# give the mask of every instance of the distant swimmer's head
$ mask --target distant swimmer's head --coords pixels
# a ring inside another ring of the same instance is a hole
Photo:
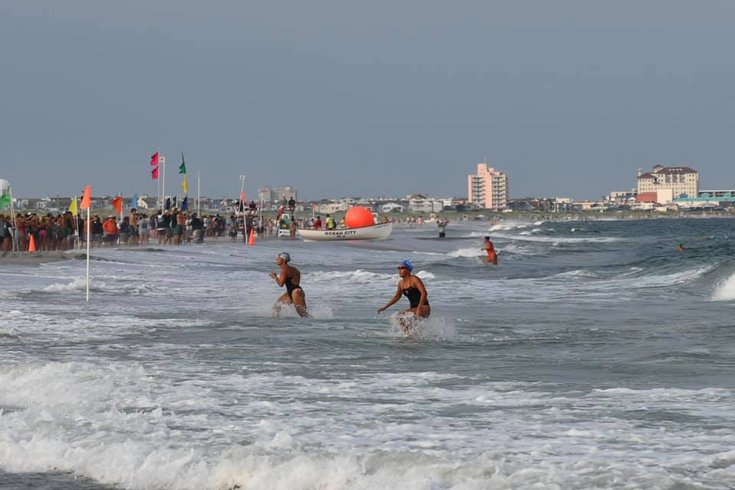
[[[409,259],[403,259],[399,264],[398,269],[405,269],[409,272],[413,272],[411,271],[415,268],[414,267]]]
[[[283,259],[286,263],[290,262],[291,258],[289,253],[285,252],[283,252],[278,255],[279,258]]]
[[[490,236],[485,236],[484,239],[489,241],[490,240]]]

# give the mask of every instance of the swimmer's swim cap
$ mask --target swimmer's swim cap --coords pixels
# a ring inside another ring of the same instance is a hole
[[[288,263],[291,259],[289,254],[287,252],[283,252],[279,254],[278,257],[282,258],[284,261]]]
[[[412,271],[414,267],[413,266],[409,259],[405,259],[401,261],[399,265],[400,265],[404,267],[410,272]]]
[[[485,240],[489,240],[491,238],[489,236],[485,236],[484,238]]]

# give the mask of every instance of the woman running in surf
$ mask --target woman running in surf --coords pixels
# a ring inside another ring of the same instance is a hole
[[[400,312],[401,317],[399,321],[404,332],[408,332],[411,328],[413,323],[411,319],[407,318],[410,313],[415,318],[429,318],[431,310],[428,300],[428,295],[425,286],[420,278],[412,274],[413,266],[409,260],[405,259],[398,264],[398,271],[400,278],[396,292],[389,302],[385,305],[377,310],[379,314],[394,304],[400,299],[402,295],[407,297],[410,303],[410,307]]]
[[[286,286],[286,293],[279,297],[273,307],[273,316],[277,317],[281,309],[284,304],[293,304],[298,314],[302,317],[308,317],[304,291],[300,285],[300,270],[288,264],[291,259],[289,253],[283,252],[276,257],[276,263],[280,268],[280,275],[273,271],[269,274],[277,283],[279,287]]]

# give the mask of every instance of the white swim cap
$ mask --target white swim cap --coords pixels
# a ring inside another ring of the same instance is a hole
[[[284,261],[288,263],[291,259],[289,254],[287,252],[283,252],[279,254],[278,257],[282,258]]]

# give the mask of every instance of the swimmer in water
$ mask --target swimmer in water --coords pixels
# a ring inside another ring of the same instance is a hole
[[[491,263],[494,265],[498,264],[497,258],[497,254],[494,248],[494,246],[489,236],[485,236],[482,249],[486,251],[487,255],[485,259],[485,263]]]
[[[676,248],[677,251],[681,252],[686,250],[683,244],[683,243],[679,242]]]
[[[277,283],[279,287],[286,286],[286,293],[279,297],[273,307],[273,316],[277,317],[283,304],[293,304],[298,314],[302,317],[308,317],[304,291],[300,285],[300,270],[288,264],[291,259],[289,253],[283,252],[276,257],[276,263],[280,268],[280,275],[273,271],[269,274]]]
[[[402,329],[405,333],[409,332],[414,322],[407,317],[412,314],[414,318],[428,318],[431,312],[426,289],[422,281],[419,277],[412,275],[413,265],[407,258],[399,263],[398,268],[400,279],[396,292],[389,302],[378,310],[378,314],[395,304],[404,294],[410,302],[410,307],[400,312],[401,317],[399,321]]]

